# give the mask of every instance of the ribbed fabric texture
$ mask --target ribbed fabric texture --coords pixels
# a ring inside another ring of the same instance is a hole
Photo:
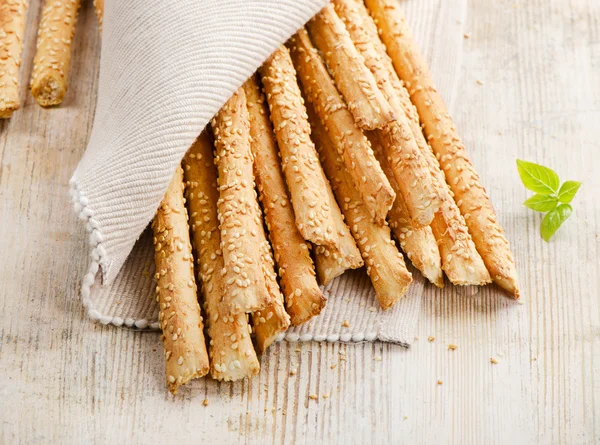
[[[141,328],[154,327],[158,312],[153,297],[153,251],[148,233],[141,236],[155,212],[177,165],[198,134],[231,95],[260,65],[272,52],[326,4],[327,0],[179,0],[175,2],[155,0],[105,1],[105,5],[98,99],[93,129],[88,147],[71,180],[71,193],[76,210],[86,223],[92,248],[90,268],[82,283],[82,299],[91,317],[102,322]],[[416,283],[404,300],[385,314],[379,309],[366,275],[361,271],[344,275],[328,287],[329,301],[325,312],[311,323],[287,334],[287,339],[360,341],[379,339],[405,344],[410,343],[418,311],[422,284]],[[348,320],[350,328],[340,328],[344,320]]]

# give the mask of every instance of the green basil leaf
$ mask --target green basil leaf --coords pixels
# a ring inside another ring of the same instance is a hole
[[[521,160],[518,159],[516,162],[521,179],[526,188],[534,192],[545,195],[557,193],[560,183],[557,173],[546,167],[533,163]]]
[[[578,191],[582,183],[577,181],[567,181],[562,184],[558,193],[558,200],[563,203],[570,203],[573,199]]]
[[[523,203],[526,207],[539,212],[548,212],[554,210],[558,204],[558,199],[553,195],[546,195],[536,194],[528,199]]]
[[[543,238],[547,243],[565,221],[569,218],[572,212],[572,207],[568,204],[561,204],[553,210],[547,213],[544,217],[542,221],[541,228],[541,234]]]

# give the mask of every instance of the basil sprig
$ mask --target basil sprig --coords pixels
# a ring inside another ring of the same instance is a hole
[[[570,204],[582,184],[581,182],[569,180],[560,185],[560,181],[556,172],[551,169],[541,165],[521,160],[517,160],[517,165],[519,174],[523,183],[526,188],[536,193],[522,204],[535,211],[546,213],[543,218],[540,231],[543,238],[547,243],[560,227],[571,215],[573,210]]]

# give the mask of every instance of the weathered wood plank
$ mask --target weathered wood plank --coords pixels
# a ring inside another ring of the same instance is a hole
[[[491,287],[480,290],[427,287],[416,342],[410,350],[382,343],[356,345],[283,343],[272,348],[262,360],[262,373],[251,382],[232,383],[196,382],[173,399],[165,390],[159,336],[92,324],[86,317],[77,296],[79,281],[87,262],[86,236],[68,203],[68,181],[89,137],[95,102],[99,47],[99,38],[91,4],[84,4],[77,29],[69,91],[61,108],[41,110],[23,88],[24,107],[9,121],[0,122],[0,314],[0,443],[140,443],[154,440],[253,443],[411,443],[495,444],[499,443],[592,444],[600,441],[600,206],[596,195],[600,189],[600,126],[600,4],[593,0],[526,1],[407,0],[401,1],[472,157],[490,193],[515,252],[524,290],[524,306],[513,302]],[[563,178],[585,181],[574,204],[575,214],[548,245],[538,236],[540,218],[520,205],[528,194],[520,184],[514,162],[517,157],[553,166]],[[21,80],[26,85],[31,72],[40,4],[33,0],[29,13]]]

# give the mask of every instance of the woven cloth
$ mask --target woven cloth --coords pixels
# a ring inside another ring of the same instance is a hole
[[[153,249],[148,226],[168,185],[176,166],[199,133],[225,102],[274,50],[326,4],[326,0],[179,0],[175,2],[160,0],[106,0],[105,5],[97,106],[89,144],[71,180],[71,192],[75,208],[90,233],[91,257],[89,269],[82,282],[81,296],[91,318],[105,324],[142,328],[157,328],[158,311],[153,292]],[[346,273],[324,289],[328,302],[322,313],[309,323],[289,330],[283,337],[293,341],[390,341],[408,346],[413,336],[424,284],[418,273],[414,273],[415,281],[407,295],[391,309],[385,312],[380,309],[364,269]]]

